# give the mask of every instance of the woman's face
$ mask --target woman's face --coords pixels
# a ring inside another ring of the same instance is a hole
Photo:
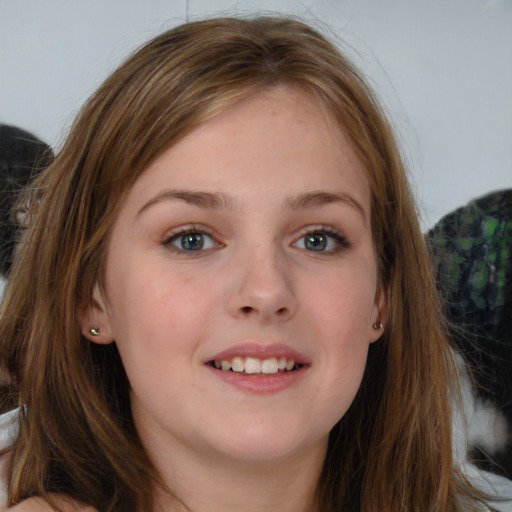
[[[386,307],[378,290],[376,262],[370,225],[370,192],[364,169],[339,128],[310,96],[289,88],[280,87],[252,96],[204,124],[156,159],[133,185],[114,225],[106,260],[105,297],[98,297],[101,308],[87,311],[83,329],[99,326],[101,334],[93,340],[105,344],[115,339],[130,382],[133,415],[141,439],[154,459],[178,452],[247,461],[270,461],[308,453],[324,454],[330,429],[346,413],[360,385],[370,345],[382,332],[371,327]]]

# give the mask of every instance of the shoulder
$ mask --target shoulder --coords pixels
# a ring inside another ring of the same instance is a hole
[[[52,497],[56,509],[42,498],[36,497],[34,498],[30,498],[10,508],[3,509],[4,512],[56,512],[57,510],[60,512],[98,512],[93,507],[86,505],[64,498],[56,497]]]

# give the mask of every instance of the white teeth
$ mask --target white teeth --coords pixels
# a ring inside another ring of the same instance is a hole
[[[262,373],[261,372],[261,360],[249,357],[247,357],[245,363],[245,373],[250,374]]]
[[[262,361],[261,366],[261,372],[265,374],[274,374],[278,372],[278,362],[276,358],[270,358],[272,359],[267,359]]]
[[[275,357],[262,360],[251,357],[244,358],[236,355],[231,361],[229,360],[214,361],[214,367],[220,370],[227,371],[233,370],[233,372],[251,374],[260,374],[260,373],[269,375],[276,374],[280,371],[292,371],[295,367],[295,361],[284,357],[278,358]]]
[[[238,372],[243,372],[245,367],[244,360],[240,357],[234,357],[232,361],[232,367],[233,371]]]

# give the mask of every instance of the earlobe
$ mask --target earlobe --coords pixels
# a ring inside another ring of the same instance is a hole
[[[110,326],[110,321],[105,302],[100,291],[99,286],[95,284],[93,292],[93,296],[89,306],[79,306],[77,313],[77,317],[80,327],[82,335],[92,342],[99,344],[108,344],[114,342]]]
[[[388,307],[388,293],[386,289],[380,288],[379,289],[376,294],[372,315],[372,322],[370,332],[370,343],[377,341],[382,335],[384,333],[387,319]]]

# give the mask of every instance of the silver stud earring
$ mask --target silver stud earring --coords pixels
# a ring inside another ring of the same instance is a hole
[[[383,324],[380,322],[374,322],[372,326],[375,330],[379,330],[383,328]]]
[[[100,329],[98,327],[94,327],[89,330],[89,331],[92,336],[99,336],[100,334]]]

